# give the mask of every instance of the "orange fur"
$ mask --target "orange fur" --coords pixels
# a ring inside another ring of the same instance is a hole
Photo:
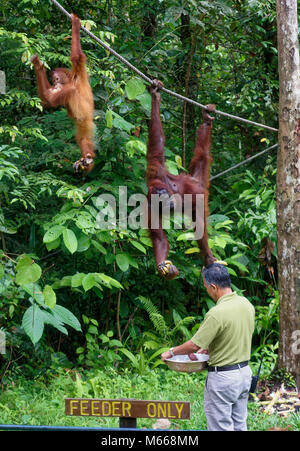
[[[155,229],[151,227],[151,196],[154,194],[163,194],[167,196],[171,199],[174,194],[179,195],[184,206],[184,194],[192,194],[192,216],[196,218],[196,195],[201,193],[204,197],[204,217],[197,220],[203,221],[204,227],[202,238],[197,240],[201,253],[203,257],[205,266],[207,266],[216,260],[209,247],[206,221],[209,214],[209,207],[208,203],[209,191],[209,183],[210,167],[212,160],[210,153],[212,124],[213,118],[207,113],[215,110],[215,105],[208,105],[206,110],[203,113],[203,123],[198,127],[196,142],[193,156],[190,167],[190,174],[171,175],[168,171],[165,164],[164,147],[165,139],[160,116],[160,104],[161,100],[159,91],[162,86],[161,81],[155,80],[150,89],[152,100],[151,117],[149,127],[149,132],[147,154],[147,164],[146,177],[148,188],[149,211],[148,218],[148,226],[153,245],[157,268],[160,274],[168,279],[172,279],[177,276],[178,270],[171,262],[167,260],[169,252],[169,245],[167,237],[163,229],[161,214],[159,211],[159,222]]]
[[[94,123],[93,124],[94,104],[93,96],[86,67],[86,57],[81,48],[80,39],[80,19],[76,16],[72,14],[72,34],[71,55],[72,69],[71,71],[65,68],[56,68],[52,73],[53,87],[47,79],[45,68],[36,55],[32,59],[36,71],[39,94],[43,102],[46,106],[55,107],[62,106],[66,107],[69,116],[75,121],[76,127],[76,139],[81,151],[81,159],[74,164],[75,169],[91,170],[93,166],[93,160],[95,156],[93,141]]]

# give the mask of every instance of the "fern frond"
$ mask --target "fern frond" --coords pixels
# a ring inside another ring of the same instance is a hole
[[[175,332],[181,331],[181,332],[186,339],[190,339],[191,338],[193,334],[188,330],[186,326],[190,325],[191,323],[195,321],[195,317],[188,317],[181,319],[172,330],[170,333],[171,336],[173,336],[177,333]]]
[[[143,296],[138,296],[138,298],[141,302],[143,306],[149,315],[149,316],[154,313],[160,314],[157,308],[152,302],[150,299]]]
[[[147,312],[151,321],[152,321],[154,327],[157,331],[161,337],[166,337],[169,331],[168,327],[162,315],[158,310],[157,308],[152,302],[149,298],[145,298],[144,296],[139,296],[138,298]]]

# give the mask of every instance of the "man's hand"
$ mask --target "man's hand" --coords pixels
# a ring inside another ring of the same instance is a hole
[[[172,357],[172,353],[169,351],[167,351],[163,353],[162,352],[161,357],[162,361],[166,361],[165,360],[170,358]]]
[[[200,348],[190,340],[188,340],[188,341],[182,344],[183,345],[176,346],[176,352],[174,352],[175,350],[173,347],[173,352],[176,355],[184,355],[198,352],[207,354],[209,350],[204,350]],[[165,352],[161,354],[161,357],[162,361],[166,361],[165,360],[170,358],[173,356],[169,349],[168,351]]]
[[[208,354],[208,349],[204,349],[200,348],[196,353],[199,354],[197,353],[202,354]]]

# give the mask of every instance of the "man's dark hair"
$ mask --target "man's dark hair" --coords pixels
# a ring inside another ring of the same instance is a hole
[[[231,283],[230,276],[226,267],[222,264],[216,263],[214,263],[204,268],[202,272],[205,281],[208,285],[213,284],[221,288],[224,288],[231,287]]]

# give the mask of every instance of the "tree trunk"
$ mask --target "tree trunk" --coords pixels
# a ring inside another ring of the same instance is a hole
[[[190,16],[187,14],[181,14],[181,37],[182,49],[185,54],[182,61],[180,61],[180,68],[178,71],[178,77],[184,89],[183,95],[197,101],[198,86],[197,67],[193,61],[196,52],[197,42],[197,38],[199,39],[200,31],[198,27],[191,27],[190,20]],[[184,102],[183,106],[182,125],[182,159],[183,167],[186,166],[186,147],[187,142],[190,153],[193,148],[195,139],[195,131],[198,126],[198,122],[196,120],[199,109],[192,104]]]
[[[158,9],[161,6],[156,2],[149,2],[144,0],[139,2],[139,6],[141,9],[142,17],[140,21],[141,31],[141,35],[143,47],[148,50],[152,48],[155,42],[155,37],[157,26],[157,17],[159,13]]]
[[[183,106],[182,129],[182,164],[185,169],[186,165],[186,125],[188,116],[194,118],[195,109],[193,105],[185,101],[184,100]],[[185,87],[184,96],[189,98],[190,92],[190,86],[191,74],[192,62],[195,52],[195,41],[196,37],[194,33],[191,38],[191,44],[187,62],[186,70],[185,83]],[[190,122],[187,123],[190,124]],[[188,113],[189,110],[189,115]]]
[[[300,388],[300,256],[300,225],[299,221],[300,215],[300,80],[299,57],[297,11],[297,0],[277,0],[277,23],[279,78],[280,89],[279,110],[279,141],[277,165],[277,224],[278,258],[279,295],[280,307],[280,339],[279,346],[278,367],[283,368],[292,373],[296,378],[298,389]]]

